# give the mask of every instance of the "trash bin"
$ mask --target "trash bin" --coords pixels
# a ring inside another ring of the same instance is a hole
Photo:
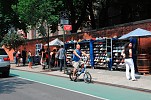
[[[149,74],[151,69],[150,63],[150,59],[148,54],[138,54],[137,58],[137,62],[138,72],[142,74]]]

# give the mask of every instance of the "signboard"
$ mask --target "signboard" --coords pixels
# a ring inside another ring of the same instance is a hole
[[[69,20],[61,19],[60,22],[61,25],[68,25],[69,24]]]
[[[67,31],[71,31],[72,29],[72,25],[64,25],[64,30]]]

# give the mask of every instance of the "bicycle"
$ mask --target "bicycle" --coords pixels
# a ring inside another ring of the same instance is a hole
[[[73,77],[73,70],[69,70],[72,72],[69,73],[69,77],[71,81],[77,81],[78,77],[82,74],[83,74],[83,78],[85,83],[91,83],[92,79],[92,77],[90,73],[86,70],[86,62],[88,61],[83,59],[84,63],[84,67],[81,69],[77,69],[75,73],[75,77]],[[81,67],[80,65],[79,68]]]

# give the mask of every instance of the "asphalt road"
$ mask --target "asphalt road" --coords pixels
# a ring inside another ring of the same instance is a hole
[[[46,85],[35,82],[30,81],[22,79],[15,77],[11,77],[13,78],[1,79],[0,80],[0,100],[100,100],[100,99],[90,96],[81,94],[81,93],[72,92],[67,90],[58,88],[51,86]]]
[[[151,93],[147,93],[133,90],[122,88],[115,87],[106,85],[98,84],[87,84],[83,82],[75,82],[68,80],[70,79],[58,77],[47,75],[36,73],[27,72],[15,70],[11,70],[11,75],[15,77],[13,77],[4,79],[0,79],[0,100],[151,100]]]

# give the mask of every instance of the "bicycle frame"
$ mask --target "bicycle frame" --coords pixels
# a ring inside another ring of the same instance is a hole
[[[79,77],[81,74],[86,72],[86,65],[84,63],[84,67],[80,70],[77,70],[77,73]]]

